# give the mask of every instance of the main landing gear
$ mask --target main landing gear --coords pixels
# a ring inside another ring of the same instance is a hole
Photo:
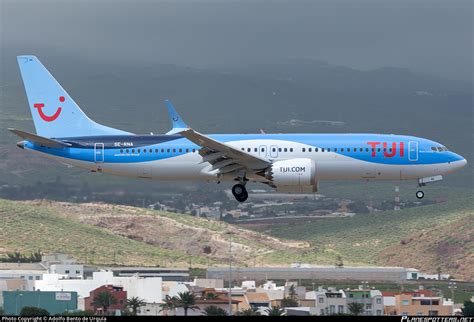
[[[241,183],[234,185],[232,188],[232,193],[237,201],[242,202],[246,201],[248,197],[248,193],[246,189],[244,184],[239,184]]]

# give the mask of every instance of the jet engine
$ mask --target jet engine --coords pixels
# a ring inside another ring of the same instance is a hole
[[[266,179],[270,180],[277,189],[277,191],[284,192],[304,193],[308,193],[317,191],[316,170],[315,161],[308,158],[296,158],[287,160],[279,161],[274,162],[271,167],[266,169],[264,175]]]

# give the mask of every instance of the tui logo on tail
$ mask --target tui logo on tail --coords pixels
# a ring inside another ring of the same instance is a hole
[[[34,107],[37,108],[39,114],[42,119],[47,122],[51,122],[57,119],[59,116],[62,110],[61,106],[57,108],[56,112],[52,115],[51,116],[47,115],[43,112],[44,104],[40,103],[36,103],[35,102]],[[65,100],[64,96],[60,96],[59,99],[60,102],[64,102]]]

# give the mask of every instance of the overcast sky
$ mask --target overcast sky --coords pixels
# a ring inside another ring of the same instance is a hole
[[[204,1],[45,1],[1,0],[1,64],[15,63],[14,54],[34,54],[45,60],[44,56],[56,59],[80,59],[115,62],[126,64],[149,62],[157,62],[199,67],[219,67],[302,58],[323,60],[331,63],[362,69],[372,69],[384,66],[397,66],[456,79],[471,80],[473,71],[473,2],[469,0],[438,1],[434,0],[387,0],[269,1],[230,1],[226,0]]]

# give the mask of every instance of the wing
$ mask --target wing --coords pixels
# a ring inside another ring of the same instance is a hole
[[[242,170],[253,173],[266,168],[272,163],[269,160],[255,156],[226,144],[213,139],[189,128],[179,133],[179,134],[196,144],[202,147],[199,151],[200,154],[203,158],[203,162],[209,162],[212,166],[211,171],[215,171],[218,174],[228,174]]]

